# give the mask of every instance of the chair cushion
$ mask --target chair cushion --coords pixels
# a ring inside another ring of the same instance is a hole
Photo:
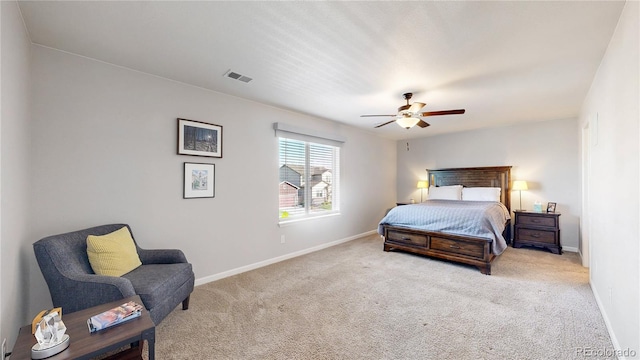
[[[101,236],[91,235],[87,236],[87,252],[90,264],[94,272],[99,275],[114,276],[118,277],[131,271],[142,265],[136,249],[135,243],[127,227],[123,228]]]
[[[186,282],[192,282],[194,277],[191,263],[176,263],[172,264],[153,264],[143,265],[121,277],[128,279],[134,287],[135,291],[141,298],[147,309],[151,309],[173,296],[177,296],[174,291],[179,288]],[[176,305],[185,299],[177,297],[174,302]]]

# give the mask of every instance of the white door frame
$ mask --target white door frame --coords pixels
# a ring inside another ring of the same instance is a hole
[[[582,188],[582,211],[580,225],[581,244],[580,248],[583,266],[591,268],[591,244],[590,240],[591,228],[591,221],[589,211],[589,183],[591,168],[590,162],[591,158],[590,150],[591,144],[591,136],[590,121],[587,121],[582,128],[582,160],[582,170],[581,174]]]

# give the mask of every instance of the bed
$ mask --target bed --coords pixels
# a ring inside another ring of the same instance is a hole
[[[485,204],[469,201],[428,200],[429,206],[444,208],[461,206],[460,210],[448,209],[450,215],[444,216],[449,220],[461,220],[472,216],[467,216],[464,207],[471,207],[502,208],[506,215],[501,220],[497,220],[499,210],[491,210],[492,224],[484,224],[483,232],[465,231],[468,225],[453,223],[449,224],[442,230],[431,230],[407,219],[411,213],[423,213],[428,210],[424,204],[405,205],[392,209],[380,222],[378,232],[384,237],[384,251],[398,250],[475,266],[484,274],[491,275],[491,262],[505,249],[510,238],[510,166],[493,167],[458,168],[431,170],[427,169],[429,185],[439,187],[461,185],[465,188],[500,188],[499,203]],[[496,225],[495,221],[502,221],[505,223]],[[471,205],[465,205],[461,203],[476,203]]]

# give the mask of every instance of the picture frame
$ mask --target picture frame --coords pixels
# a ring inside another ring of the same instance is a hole
[[[178,118],[178,154],[183,155],[187,155],[222,158],[222,135],[223,127],[219,125],[186,119]]]
[[[547,208],[547,212],[550,213],[555,213],[556,209],[556,203],[554,202],[548,202]]]
[[[201,163],[192,163],[184,162],[184,188],[183,199],[200,198],[211,198],[215,197],[215,164]]]

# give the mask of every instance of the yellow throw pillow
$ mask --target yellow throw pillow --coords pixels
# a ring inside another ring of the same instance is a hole
[[[99,275],[113,276],[118,277],[131,271],[142,265],[136,249],[135,244],[127,227],[122,228],[109,234],[100,236],[90,235],[87,238],[87,250],[89,261],[95,273]]]

